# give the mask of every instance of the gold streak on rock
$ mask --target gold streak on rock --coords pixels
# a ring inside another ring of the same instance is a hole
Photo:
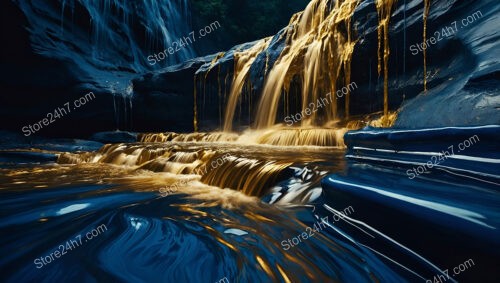
[[[193,113],[194,111],[193,120],[193,124],[194,132],[196,132],[198,131],[197,118],[197,86],[196,73],[194,76],[194,95],[193,100],[194,98],[193,107]]]
[[[379,20],[378,33],[378,44],[379,48],[378,53],[378,71],[380,76],[381,67],[380,46],[381,48],[382,32],[383,34],[383,40],[384,44],[383,57],[384,83],[383,89],[384,93],[384,113],[385,119],[388,119],[388,67],[388,62],[390,53],[389,36],[389,23],[391,15],[391,11],[394,4],[395,4],[396,0],[376,0],[376,6],[378,13]]]

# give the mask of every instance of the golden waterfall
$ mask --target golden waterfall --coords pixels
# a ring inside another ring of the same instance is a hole
[[[331,1],[321,0],[313,0],[302,13],[296,14],[290,22],[291,31],[287,32],[286,47],[268,74],[259,103],[255,126],[261,129],[273,126],[276,121],[279,101],[283,92],[287,93],[293,78],[298,75],[302,82],[302,109],[307,108],[311,102],[315,102],[319,97],[323,97],[329,92],[333,93],[337,88],[337,83],[343,68],[345,81],[349,83],[350,62],[356,41],[351,41],[350,32],[350,20],[358,4],[359,0],[340,0],[335,2],[335,6],[331,12],[328,6]],[[302,125],[318,125],[319,121],[324,124],[337,116],[336,102],[323,109],[324,120],[320,121],[317,114],[313,113],[308,119],[302,121]],[[340,32],[340,26],[347,28],[347,35]],[[345,106],[348,108],[348,101]]]
[[[251,66],[257,57],[257,55],[267,48],[270,42],[271,37],[260,40],[254,46],[249,49],[242,52],[235,52],[234,57],[235,64],[234,69],[234,73],[233,80],[231,86],[229,98],[227,103],[224,122],[224,131],[231,131],[235,111],[239,96],[240,96]]]
[[[343,81],[347,86],[350,82],[350,66],[355,43],[351,38],[351,18],[360,0],[343,0],[335,1],[335,7],[331,8],[331,1],[323,0],[313,0],[304,11],[293,16],[289,25],[290,29],[285,33],[286,47],[268,73],[266,67],[266,78],[257,108],[255,126],[260,129],[272,127],[275,123],[279,104],[282,94],[284,93],[284,111],[288,112],[288,93],[292,79],[297,76],[302,81],[301,101],[303,110],[318,99],[336,91],[338,82],[343,74]],[[235,65],[232,85],[227,103],[223,130],[229,132],[232,128],[232,124],[237,103],[247,79],[249,70],[258,55],[269,46],[270,38],[266,38],[258,42],[250,49],[235,53]],[[335,100],[322,110],[322,115],[313,114],[307,119],[301,122],[302,126],[324,125],[337,117],[337,105]],[[349,116],[349,92],[345,102],[345,115]]]
[[[389,23],[391,15],[391,11],[394,4],[395,4],[396,0],[376,0],[376,5],[378,13],[379,20],[378,35],[378,70],[379,76],[382,70],[381,63],[381,59],[380,55],[381,49],[382,35],[383,33],[383,41],[384,45],[383,52],[383,60],[384,82],[383,90],[384,94],[384,113],[383,124],[389,124],[388,97],[388,62],[390,53],[389,38]]]
[[[290,158],[286,159],[287,153],[275,160],[270,161],[262,156],[270,156],[265,147],[259,146],[254,147],[253,156],[246,152],[242,153],[237,151],[233,145],[214,145],[204,148],[192,147],[187,144],[144,143],[140,144],[107,144],[96,152],[74,153],[62,153],[58,159],[58,164],[112,164],[122,166],[131,170],[130,180],[141,176],[148,176],[149,172],[159,173],[157,179],[172,179],[172,185],[181,184],[183,190],[189,189],[194,186],[191,182],[200,182],[206,185],[222,188],[228,188],[239,191],[251,196],[261,196],[266,193],[267,188],[276,182],[280,174],[293,164]],[[189,184],[181,180],[189,180]]]
[[[300,120],[294,127],[287,127],[277,121],[279,110],[288,113],[297,108],[305,113],[310,104],[350,84],[351,76],[351,62],[357,40],[351,33],[353,15],[359,4],[359,0],[312,0],[303,12],[294,15],[287,30],[282,34],[285,47],[274,64],[269,64],[269,54],[263,54],[270,45],[271,38],[261,39],[248,49],[234,52],[234,68],[231,86],[227,99],[224,91],[225,110],[223,132],[177,134],[169,132],[165,133],[139,134],[138,139],[142,144],[106,145],[97,152],[82,154],[65,153],[59,157],[58,163],[108,163],[126,166],[132,170],[170,174],[185,175],[196,182],[211,186],[238,190],[252,196],[260,196],[272,185],[288,174],[288,168],[295,162],[288,156],[300,153],[302,158],[315,158],[314,151],[319,149],[313,146],[325,146],[344,147],[343,136],[348,129],[356,129],[368,124],[376,126],[389,126],[396,118],[396,113],[389,113],[388,96],[389,23],[395,0],[375,0],[379,23],[378,30],[378,73],[384,72],[384,106],[383,117],[378,113],[350,117],[350,92],[345,95],[343,118],[338,112],[336,99]],[[254,128],[241,133],[231,133],[236,109],[245,91],[252,92],[249,76],[252,65],[258,57],[266,55],[265,79],[258,103]],[[196,104],[197,76],[206,81],[208,74],[225,54],[219,53],[212,61],[203,75],[198,72],[194,79],[195,88],[194,125],[197,131],[197,109]],[[221,99],[220,64],[217,76],[219,99]],[[285,146],[283,156],[273,147],[267,145]],[[300,87],[300,92],[291,92],[292,81]],[[289,99],[292,94],[298,94],[298,99]],[[275,155],[271,161],[263,156]],[[291,101],[300,104],[294,109]],[[205,92],[204,84],[200,92]],[[250,90],[243,90],[248,86]]]
[[[279,111],[287,115],[294,111],[307,113],[310,104],[335,93],[343,87],[351,84],[351,63],[357,39],[353,37],[352,18],[360,0],[312,0],[306,8],[292,17],[288,26],[281,36],[285,40],[284,47],[276,61],[270,65],[267,49],[271,41],[270,37],[258,41],[248,49],[234,52],[234,68],[229,95],[222,98],[225,104],[223,131],[228,134],[232,131],[234,118],[239,103],[241,112],[242,95],[248,92],[249,102],[252,98],[254,89],[249,80],[250,68],[260,54],[266,56],[265,78],[259,98],[256,109],[249,105],[249,111],[256,110],[253,130],[247,131],[236,138],[225,136],[221,133],[202,133],[203,137],[194,137],[191,141],[202,141],[208,139],[215,141],[301,146],[306,145],[343,146],[343,135],[347,130],[360,128],[362,124],[383,127],[390,127],[397,119],[397,112],[389,113],[388,88],[388,63],[390,54],[389,37],[389,23],[392,9],[397,0],[374,0],[378,15],[378,74],[384,73],[383,93],[384,97],[383,115],[379,119],[354,121],[350,116],[350,90],[345,94],[343,116],[341,116],[336,99],[330,99],[331,103],[327,104],[301,119],[292,127],[287,127],[277,119]],[[144,138],[153,141],[166,140],[159,134]],[[195,105],[194,125],[197,126],[197,110]],[[221,56],[217,56],[210,65],[214,65]],[[218,77],[219,91],[220,96],[220,81]],[[296,83],[300,90],[296,92]],[[290,89],[293,81],[294,90]],[[291,98],[292,94],[300,96]],[[344,128],[338,125],[349,125]],[[197,86],[195,77],[195,92]],[[294,101],[299,105],[292,105]]]

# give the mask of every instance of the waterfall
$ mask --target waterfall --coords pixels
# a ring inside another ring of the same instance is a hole
[[[279,174],[287,169],[293,162],[286,160],[267,161],[261,158],[252,158],[232,155],[228,153],[222,154],[210,149],[202,149],[194,150],[160,143],[146,145],[132,144],[106,144],[99,150],[95,152],[77,153],[62,153],[58,159],[59,164],[104,163],[133,167],[138,170],[176,174],[197,179],[209,185],[239,190],[248,195],[261,196],[266,193],[266,189],[276,182]]]
[[[196,56],[194,49],[191,45],[187,45],[180,49],[157,64],[151,65],[148,61],[148,56],[162,52],[181,38],[188,36],[191,29],[191,18],[188,0],[129,1],[125,0],[67,0],[51,1],[44,0],[40,1],[15,1],[26,16],[29,24],[28,28],[33,49],[38,53],[47,57],[61,59],[77,69],[84,76],[88,77],[105,88],[109,85],[105,80],[123,83],[123,92],[127,89],[129,78],[121,78],[127,74],[132,75],[179,63]]]
[[[327,93],[333,93],[338,89],[337,84],[343,70],[343,76],[345,83],[349,84],[350,72],[350,62],[356,41],[351,41],[350,30],[350,20],[359,2],[358,0],[352,0],[336,1],[332,11],[327,0],[316,0],[311,2],[301,14],[292,18],[290,25],[291,29],[287,36],[288,46],[283,51],[278,60],[268,73],[258,106],[258,114],[256,118],[256,128],[266,128],[275,124],[278,110],[278,104],[283,92],[288,92],[293,76],[299,76],[302,81],[301,101],[303,111],[318,100],[325,97]],[[336,103],[332,103],[303,121],[302,125],[317,125],[326,123],[337,116]],[[342,28],[347,29],[346,33],[340,32]]]
[[[279,36],[285,37],[285,47],[273,65],[269,66],[266,58],[265,80],[257,106],[255,120],[255,127],[260,129],[271,128],[276,122],[280,101],[284,101],[283,111],[287,112],[292,107],[290,101],[301,101],[301,111],[306,111],[310,104],[322,99],[326,100],[328,95],[334,93],[345,85],[350,85],[350,65],[357,40],[351,37],[351,18],[359,3],[359,0],[341,0],[333,2],[326,0],[315,0],[310,2],[304,11],[296,14],[292,18],[285,32]],[[231,130],[237,103],[243,91],[243,87],[248,84],[247,80],[249,70],[257,56],[265,52],[268,47],[270,39],[264,39],[255,44],[251,48],[235,53],[235,66],[229,99],[226,105],[224,124],[224,131]],[[330,101],[327,105],[323,106],[301,122],[301,126],[323,126],[330,123],[338,117],[336,100]],[[293,80],[298,79],[301,86],[300,97],[291,99],[290,88]],[[344,112],[346,117],[349,116],[349,90],[346,96]]]
[[[389,39],[389,23],[391,15],[391,10],[397,0],[376,0],[376,5],[379,17],[378,36],[378,71],[379,75],[383,69],[384,75],[384,119],[387,120],[389,116],[388,101],[388,64],[390,52]],[[381,48],[382,40],[383,42],[383,57],[380,56]],[[381,124],[386,124],[383,119]],[[383,68],[382,67],[382,61],[383,63]]]
[[[230,92],[229,99],[227,103],[224,122],[224,130],[229,132],[232,128],[232,125],[237,102],[247,78],[251,66],[257,57],[257,55],[268,47],[271,38],[267,38],[257,42],[254,46],[249,49],[242,52],[236,52],[234,56],[235,64],[234,74],[233,79],[231,86]]]
[[[138,74],[180,63],[196,56],[192,45],[186,45],[156,64],[152,65],[147,56],[158,54],[171,47],[182,38],[188,36],[191,30],[190,6],[188,0],[170,0],[140,1],[116,0],[42,0],[38,1],[15,1],[26,17],[33,51],[43,56],[60,60],[70,69],[77,74],[84,87],[111,93],[113,97],[113,107],[116,125],[120,129],[129,129],[132,124],[132,99],[134,94],[131,80]]]

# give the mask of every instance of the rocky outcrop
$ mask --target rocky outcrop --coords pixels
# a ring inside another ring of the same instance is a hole
[[[89,133],[119,128],[134,131],[158,131],[169,130],[185,132],[193,131],[193,115],[196,107],[199,130],[221,129],[235,70],[235,54],[243,54],[258,42],[239,45],[226,52],[185,60],[194,54],[189,52],[176,54],[178,63],[166,67],[158,65],[151,69],[145,60],[148,48],[138,45],[138,30],[129,30],[137,42],[115,29],[127,21],[119,22],[116,15],[132,13],[132,8],[118,1],[102,6],[104,24],[108,24],[106,34],[96,35],[116,44],[136,44],[131,55],[126,53],[130,46],[99,54],[92,52],[94,44],[104,44],[84,36],[91,30],[87,23],[69,23],[71,13],[92,15],[96,10],[74,4],[63,7],[40,6],[38,10],[32,8],[41,4],[18,4],[23,13],[12,3],[6,5],[10,17],[22,19],[27,26],[33,26],[42,9],[51,18],[52,26],[43,23],[27,32],[18,26],[10,30],[3,30],[4,37],[20,39],[25,44],[17,50],[11,43],[5,46],[12,56],[6,59],[2,69],[2,82],[6,91],[2,98],[2,120],[14,120],[3,124],[3,128],[16,129],[40,119],[50,110],[93,90],[99,98],[83,110],[51,126],[45,133],[58,134],[62,131],[71,132],[76,122],[82,125],[75,134]],[[388,69],[389,109],[400,111],[395,128],[417,128],[439,126],[475,126],[500,123],[498,85],[500,66],[497,59],[500,52],[498,25],[499,4],[492,0],[468,1],[431,1],[430,11],[427,21],[427,42],[422,44],[424,6],[423,1],[398,1],[393,8],[389,26],[389,53]],[[378,74],[378,14],[374,0],[360,0],[351,19],[351,36],[355,45],[352,55],[350,80],[358,86],[350,95],[350,115],[354,116],[383,111],[383,72]],[[290,37],[296,27],[298,14],[291,19],[291,24],[270,39],[263,51],[256,54],[248,71],[234,115],[234,130],[255,123],[257,105],[270,71],[282,55],[289,51]],[[300,105],[303,83],[298,70],[290,79],[291,83],[287,90],[290,105]],[[75,32],[63,41],[53,37],[68,29],[70,25],[88,27]],[[424,92],[424,68],[423,50],[425,48],[428,92]],[[325,16],[333,12],[335,1],[326,1]],[[279,106],[276,122],[283,121],[286,111]],[[292,68],[303,69],[307,63],[297,59]],[[147,8],[133,10],[147,19]],[[339,26],[338,34],[347,37],[346,28]],[[65,22],[61,21],[61,15],[49,11],[63,11]],[[338,83],[339,88],[345,79],[341,73]],[[38,54],[30,53],[30,41]],[[337,105],[344,105],[344,98],[339,98]],[[344,110],[339,106],[338,116],[342,117]],[[43,45],[43,39],[53,38]],[[36,78],[24,83],[25,78]],[[292,112],[299,108],[290,107]],[[139,27],[147,25],[134,24]]]
[[[133,86],[130,81],[135,77],[150,71],[179,63],[196,56],[193,46],[185,46],[155,65],[148,61],[148,55],[157,53],[191,31],[189,2],[187,0],[137,1],[108,0],[102,1],[76,1],[72,0],[50,1],[16,1],[2,1],[1,7],[2,23],[1,37],[6,39],[2,47],[0,84],[3,86],[0,107],[0,128],[20,131],[23,126],[37,122],[67,102],[71,103],[91,91],[97,96],[95,100],[41,131],[40,135],[84,136],[97,131],[110,130],[133,127]]]
[[[423,1],[398,1],[391,18],[389,31],[390,53],[388,68],[389,108],[393,110],[401,109],[395,126],[399,128],[416,128],[438,126],[468,126],[494,124],[500,123],[498,87],[498,73],[500,66],[493,58],[500,53],[499,34],[492,26],[498,25],[498,20],[495,16],[500,6],[492,1],[439,1],[431,3],[427,24],[427,43],[422,45],[423,23]],[[352,17],[352,34],[356,40],[351,67],[351,82],[355,82],[358,87],[350,96],[351,116],[383,111],[383,75],[377,72],[378,32],[378,16],[374,1],[360,1]],[[217,60],[208,62],[191,74],[192,78],[196,73],[196,85],[198,116],[202,128],[209,130],[221,127],[226,104],[234,73],[234,53],[251,46],[240,46],[225,53]],[[257,102],[260,98],[266,76],[283,53],[289,52],[287,39],[294,30],[293,23],[273,37],[267,48],[257,55],[249,70],[235,118],[244,127],[254,122]],[[288,92],[289,97],[300,97],[300,91],[303,86],[300,78],[294,77]],[[424,92],[424,65],[423,52],[424,48],[426,52],[426,63],[428,92]],[[172,77],[172,69],[159,71],[156,76]],[[192,102],[191,83],[184,96]],[[298,61],[293,68],[304,68],[304,62]],[[344,100],[340,99],[338,104],[343,106]],[[176,84],[172,79],[168,85]],[[282,108],[279,115],[284,116]]]

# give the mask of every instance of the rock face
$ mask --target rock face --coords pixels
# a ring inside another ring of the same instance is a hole
[[[258,42],[239,45],[226,52],[193,59],[195,52],[187,48],[169,58],[169,66],[158,64],[150,67],[146,58],[155,47],[166,44],[144,35],[171,23],[160,23],[160,13],[170,13],[176,16],[174,23],[188,22],[185,2],[167,1],[169,5],[158,3],[158,7],[140,6],[117,0],[105,2],[101,8],[66,0],[52,5],[20,2],[1,4],[7,18],[22,24],[1,31],[4,38],[14,38],[3,53],[1,82],[4,87],[1,106],[2,128],[20,130],[21,126],[41,120],[50,111],[91,91],[97,94],[96,100],[47,128],[42,134],[67,135],[79,135],[118,128],[135,131],[157,131],[168,130],[189,132],[193,130],[194,100],[196,90],[198,126],[200,130],[221,129],[235,69],[235,58],[252,49]],[[401,109],[395,127],[406,128],[500,124],[500,99],[498,93],[500,43],[498,29],[500,4],[493,0],[465,1],[431,1],[430,11],[427,21],[427,44],[422,45],[424,3],[420,1],[397,1],[393,8],[389,26],[389,41],[390,51],[388,67],[389,109]],[[355,43],[351,64],[351,81],[358,86],[350,95],[350,115],[356,115],[377,112],[383,109],[383,72],[378,75],[378,15],[374,0],[359,0],[351,20],[351,37]],[[293,23],[271,38],[262,52],[256,53],[249,68],[234,115],[234,129],[254,123],[257,113],[257,105],[270,72],[284,52],[289,52],[289,36],[294,30]],[[304,87],[298,71],[292,78],[288,90],[289,104],[300,104],[300,90]],[[428,92],[423,91],[424,67],[423,48],[426,52]],[[312,1],[326,4],[325,17],[333,11],[335,1]],[[189,26],[168,29],[177,34],[189,33]],[[298,59],[291,67],[304,69],[309,63]],[[276,122],[282,121],[286,110],[279,108]],[[346,37],[347,31],[341,27],[338,32]],[[344,111],[340,106],[338,114],[341,118]],[[344,98],[338,100],[338,105],[344,105]],[[102,44],[114,47],[103,50]],[[344,82],[341,74],[338,87]],[[72,13],[79,16],[72,21]],[[92,29],[93,38],[87,36]],[[76,131],[74,123],[81,125]],[[28,33],[21,25],[28,26]]]
[[[130,80],[141,74],[185,61],[197,55],[191,45],[184,46],[162,60],[155,63],[149,56],[164,51],[164,47],[175,46],[177,40],[191,32],[189,2],[184,0],[138,1],[109,0],[101,1],[79,1],[73,0],[43,1],[5,1],[1,3],[2,17],[2,37],[8,39],[3,47],[1,76],[0,81],[2,88],[1,106],[2,128],[18,130],[25,125],[34,123],[42,119],[50,112],[69,101],[70,103],[91,91],[96,94],[96,99],[45,129],[39,134],[58,135],[84,135],[97,131],[132,127],[133,87]],[[73,124],[80,124],[77,130]]]
[[[472,126],[500,123],[498,84],[500,64],[494,59],[500,54],[499,33],[494,27],[500,23],[496,15],[500,9],[500,5],[493,1],[441,1],[431,2],[430,11],[427,21],[427,31],[426,44],[422,44],[423,28],[422,20],[424,5],[421,1],[398,1],[393,11],[389,26],[390,55],[388,65],[389,108],[395,110],[401,108],[395,128],[414,128],[448,126]],[[360,1],[352,17],[352,34],[357,40],[352,57],[351,68],[351,82],[355,82],[358,87],[350,96],[350,115],[356,115],[376,112],[383,110],[383,72],[379,75],[377,69],[378,33],[378,15],[374,1]],[[251,46],[239,46],[221,55],[219,60],[209,60],[189,77],[196,75],[196,87],[198,116],[202,129],[209,130],[222,127],[225,109],[236,64],[234,54],[245,54],[245,49],[249,50]],[[256,105],[261,97],[267,76],[282,54],[290,53],[288,37],[294,31],[293,20],[291,25],[272,38],[267,48],[256,55],[247,75],[235,116],[236,124],[244,126],[253,123],[258,112]],[[303,86],[300,75],[293,77],[287,95],[298,97]],[[173,70],[156,72],[156,77],[173,78]],[[424,93],[424,48],[426,52],[426,74],[428,91]],[[291,68],[304,68],[308,64],[301,58]],[[283,121],[284,111],[280,108],[276,122]],[[184,97],[191,97],[192,93],[185,93],[179,89],[175,93],[182,93]],[[169,81],[168,85],[175,85],[175,79]],[[344,100],[340,99],[338,104],[343,106]],[[339,109],[340,117],[343,109]],[[310,48],[304,44],[304,49]]]
[[[429,29],[443,33],[443,28],[453,27],[459,29],[448,39],[440,37],[436,32],[430,34],[438,41],[434,46],[431,41],[427,49],[429,55],[431,83],[431,88],[427,95],[421,95],[405,104],[401,112],[397,127],[414,128],[448,126],[471,126],[493,124],[500,124],[500,98],[499,93],[500,65],[498,59],[500,52],[500,33],[493,27],[500,25],[500,20],[497,16],[500,10],[499,2],[492,1],[456,1],[448,10],[446,5],[441,8],[442,16],[436,11],[432,20],[439,23],[436,29]]]

